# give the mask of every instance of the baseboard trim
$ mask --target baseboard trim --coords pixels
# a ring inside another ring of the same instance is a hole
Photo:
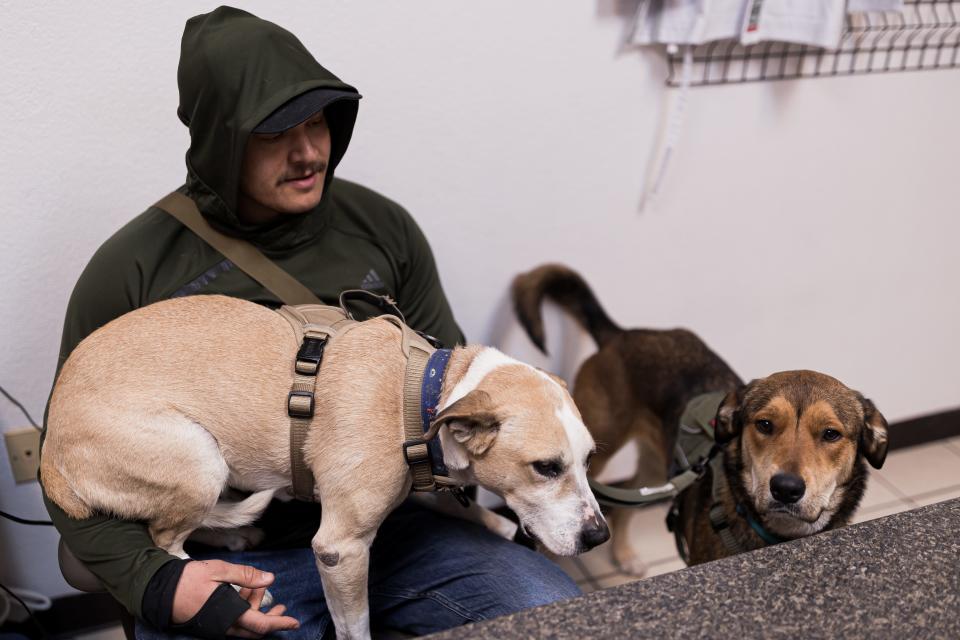
[[[960,436],[960,408],[925,415],[907,420],[898,421],[889,425],[889,450],[895,450],[920,445],[951,437]]]

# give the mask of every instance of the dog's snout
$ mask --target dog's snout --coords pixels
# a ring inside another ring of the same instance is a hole
[[[789,473],[778,473],[773,476],[770,481],[770,490],[773,497],[780,502],[787,504],[791,504],[795,503],[801,499],[805,492],[805,482],[800,476]]]
[[[595,518],[593,521],[582,529],[580,535],[580,542],[581,552],[589,550],[607,541],[610,536],[609,529],[605,521],[601,518]]]

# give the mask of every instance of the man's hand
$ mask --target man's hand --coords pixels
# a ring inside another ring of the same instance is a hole
[[[250,566],[233,564],[218,560],[187,562],[176,588],[171,618],[173,624],[183,624],[195,616],[216,588],[223,582],[241,587],[239,594],[252,605],[228,630],[229,635],[245,638],[258,638],[275,631],[294,629],[299,627],[298,621],[291,617],[282,615],[286,610],[285,606],[277,604],[264,614],[258,610],[267,587],[273,582],[274,576]]]

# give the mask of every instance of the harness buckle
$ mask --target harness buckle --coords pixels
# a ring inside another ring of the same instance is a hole
[[[304,338],[296,356],[295,367],[296,374],[311,376],[316,376],[318,372],[323,355],[325,346],[327,342],[327,338],[316,338],[308,336]]]
[[[288,400],[287,404],[288,410],[288,415],[293,418],[312,418],[314,414],[315,403],[314,394],[308,391],[290,391],[288,395]]]
[[[720,452],[720,447],[714,444],[706,456],[702,457],[697,463],[691,465],[691,469],[697,473],[697,480],[700,480],[705,474],[711,461],[716,454]]]
[[[422,463],[429,460],[429,449],[426,441],[422,439],[413,439],[403,442],[402,447],[405,460],[408,465],[412,465]],[[416,459],[411,459],[411,449],[417,447],[422,447],[422,449],[418,449],[412,452],[412,456]]]

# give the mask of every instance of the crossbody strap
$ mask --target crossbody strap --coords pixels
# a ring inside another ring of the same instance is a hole
[[[173,216],[211,246],[222,254],[241,270],[262,285],[287,305],[312,304],[324,304],[321,300],[308,288],[268,258],[253,245],[245,240],[230,237],[216,230],[205,220],[192,199],[178,192],[172,192],[153,205]]]

